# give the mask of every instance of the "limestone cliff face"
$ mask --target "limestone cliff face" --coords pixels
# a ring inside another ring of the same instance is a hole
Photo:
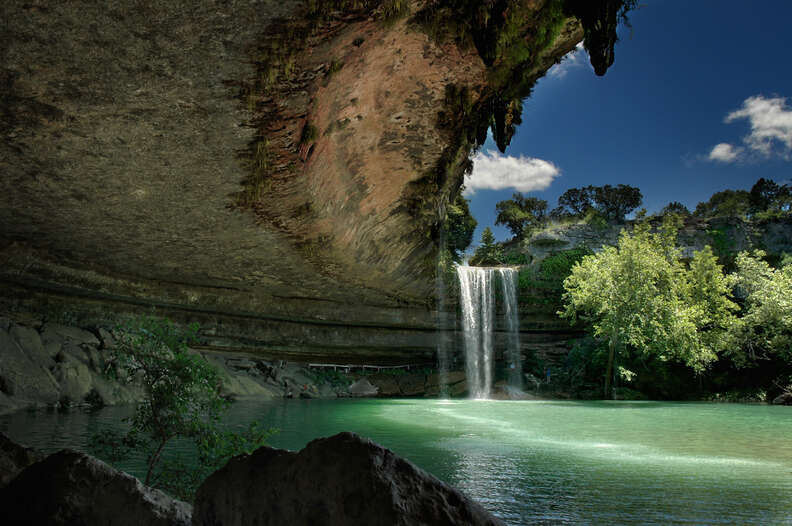
[[[5,310],[77,303],[95,314],[111,309],[149,310],[152,306],[226,328],[238,341],[244,333],[253,347],[265,342],[272,351],[323,354],[353,347],[367,353],[430,351],[433,321],[426,305],[433,290],[434,222],[459,185],[460,170],[438,185],[420,185],[449,153],[453,132],[437,124],[450,86],[466,88],[474,103],[488,87],[487,67],[476,49],[431,38],[407,16],[385,25],[375,11],[331,14],[315,24],[302,42],[285,42],[283,29],[306,17],[304,3],[290,0],[225,0],[25,2],[12,0],[0,4],[3,31],[0,35],[0,276]],[[579,24],[570,18],[530,72],[536,78],[583,38]],[[297,50],[271,79],[263,68],[274,38]],[[538,13],[546,2],[530,2]],[[415,13],[425,2],[411,2]]]

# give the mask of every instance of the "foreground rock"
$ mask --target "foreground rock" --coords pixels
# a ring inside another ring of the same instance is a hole
[[[5,488],[0,491],[0,508],[2,512],[2,522],[5,526],[22,525],[64,525],[164,526],[187,525],[191,523],[191,508],[188,504],[172,499],[160,491],[146,487],[137,479],[125,473],[117,471],[99,460],[84,454],[69,450],[63,450],[25,469]]]
[[[33,449],[18,444],[9,439],[5,434],[0,433],[0,489],[4,487],[18,475],[25,468],[41,459],[41,455]]]
[[[435,526],[463,525],[468,526],[484,525],[493,526],[504,524],[466,496],[388,450],[353,433],[342,433],[332,437],[314,440],[298,453],[265,447],[248,456],[235,457],[226,466],[209,477],[200,488],[196,496],[193,524],[223,526],[255,524],[259,525],[388,526],[430,525]]]

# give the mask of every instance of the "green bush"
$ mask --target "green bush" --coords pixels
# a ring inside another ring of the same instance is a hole
[[[132,415],[123,421],[129,426],[125,433],[109,430],[100,431],[91,437],[89,446],[97,455],[110,461],[117,461],[137,453],[143,453],[146,459],[145,485],[163,489],[182,499],[189,500],[203,479],[226,462],[232,456],[252,451],[265,444],[265,440],[272,432],[255,423],[242,433],[225,432],[220,426],[220,419],[230,403],[220,395],[221,383],[219,372],[202,357],[188,349],[188,344],[197,341],[198,325],[181,329],[168,320],[146,317],[118,328],[116,346],[111,352],[110,373],[123,381],[141,383],[145,394]],[[192,440],[197,450],[197,460],[166,458],[167,446],[177,439]]]

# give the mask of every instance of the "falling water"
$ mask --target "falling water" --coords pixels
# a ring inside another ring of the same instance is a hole
[[[518,274],[515,269],[507,268],[498,268],[497,270],[500,274],[503,292],[503,299],[505,307],[505,315],[508,332],[508,341],[506,351],[506,358],[508,374],[508,386],[522,391],[522,362],[520,349],[519,332],[519,324],[517,300],[517,278]]]
[[[460,286],[460,297],[462,309],[462,321],[468,390],[473,398],[488,398],[492,390],[495,318],[495,308],[493,278],[496,274],[500,277],[503,289],[504,307],[509,335],[506,355],[509,374],[509,385],[519,388],[521,371],[518,328],[516,289],[516,270],[507,268],[484,268],[461,265],[456,268]]]

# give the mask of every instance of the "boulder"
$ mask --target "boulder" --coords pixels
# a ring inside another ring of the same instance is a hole
[[[503,525],[503,523],[459,491],[437,479],[391,451],[353,433],[341,433],[332,437],[314,440],[298,453],[265,447],[249,455],[236,457],[205,481],[196,494],[193,525],[238,526],[254,524],[261,526],[305,526],[312,525],[335,526],[410,526],[414,525],[451,526]]]
[[[42,456],[35,450],[18,444],[14,442],[4,434],[0,432],[0,489],[7,485],[24,469],[30,465],[41,460]]]
[[[348,391],[351,395],[364,397],[365,396],[376,396],[378,392],[378,388],[371,384],[368,379],[364,377],[351,384],[348,389]]]
[[[46,367],[46,363],[41,363],[29,355],[23,350],[15,339],[10,336],[8,332],[0,331],[0,390],[10,397],[14,397],[25,401],[48,404],[57,401],[59,397],[59,386]]]
[[[125,473],[118,471],[97,459],[72,450],[62,450],[30,466],[14,478],[0,493],[0,507],[3,511],[3,524],[7,526],[36,524],[57,526],[62,525],[166,526],[191,525],[191,508],[188,504],[172,499],[161,491],[146,487],[137,479]]]
[[[19,325],[12,325],[9,331],[9,335],[18,343],[20,347],[25,353],[29,357],[40,364],[50,362],[51,356],[46,352],[39,334],[36,330],[30,327],[26,327]]]
[[[94,387],[93,376],[89,367],[85,362],[73,353],[67,352],[63,352],[58,355],[59,362],[53,369],[54,376],[60,386],[61,396],[71,402],[77,402],[82,400]]]
[[[115,338],[109,331],[104,328],[100,327],[97,331],[101,342],[101,349],[114,349],[116,346],[116,342]]]
[[[41,338],[45,345],[52,342],[58,342],[62,343],[68,341],[78,345],[82,343],[97,346],[101,345],[96,336],[90,332],[78,328],[49,322],[42,327]]]
[[[395,376],[392,375],[380,373],[366,377],[369,382],[378,389],[379,396],[388,397],[398,396],[401,394],[398,383]]]

